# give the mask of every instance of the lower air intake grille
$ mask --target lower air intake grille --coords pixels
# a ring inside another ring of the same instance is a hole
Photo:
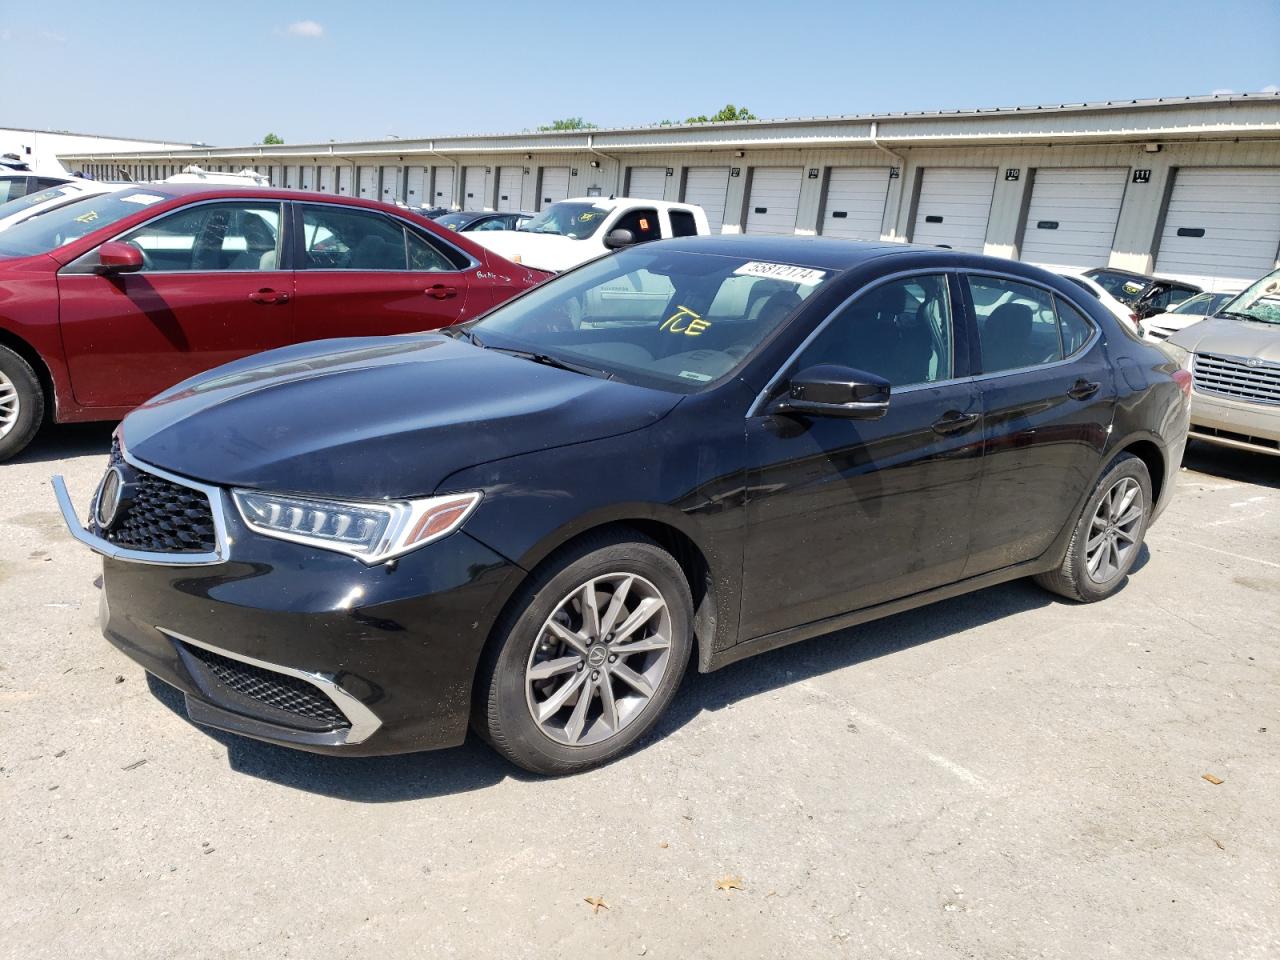
[[[188,643],[181,643],[182,650],[206,669],[212,679],[235,694],[269,708],[301,719],[309,727],[321,726],[330,730],[350,727],[350,722],[329,698],[314,685],[302,679],[239,661]]]

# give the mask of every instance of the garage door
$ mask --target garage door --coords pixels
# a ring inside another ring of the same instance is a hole
[[[755,168],[752,172],[745,233],[784,235],[794,235],[798,211],[799,195],[803,172],[801,168]]]
[[[384,202],[393,203],[401,198],[401,167],[383,166],[382,171],[381,193],[380,197]]]
[[[349,166],[343,166],[338,168],[338,194],[349,196],[353,194],[353,187],[352,182],[353,168]]]
[[[982,253],[994,189],[996,171],[992,169],[930,168],[923,171],[912,235],[912,242],[929,245],[944,245],[962,252]]]
[[[542,172],[542,180],[540,202],[537,206],[539,210],[553,203],[566,199],[569,191],[570,167],[543,167]]]
[[[427,171],[425,167],[414,166],[407,168],[406,176],[406,202],[412,206],[418,206],[428,202],[426,186]]]
[[[270,168],[270,184],[275,187],[280,187],[284,185],[284,169],[282,165],[272,165]]]
[[[300,185],[303,190],[315,190],[315,173],[316,169],[314,166],[307,165],[300,167]]]
[[[1188,280],[1208,289],[1229,289],[1246,285],[1275,268],[1280,244],[1280,168],[1184,169],[1177,169],[1157,253],[1155,271],[1159,275]]]
[[[1022,260],[1042,266],[1081,270],[1107,265],[1112,249],[1116,226],[1128,176],[1128,168],[1048,168],[1035,170],[1020,254]]]
[[[450,208],[454,203],[454,167],[435,167],[434,172],[434,190],[432,200],[432,205]]]
[[[883,218],[889,183],[889,167],[834,167],[829,170],[826,198],[821,233],[826,236],[877,241],[881,236]]]
[[[464,196],[462,202],[462,209],[479,211],[485,209],[485,169],[482,165],[464,168]]]
[[[375,200],[379,198],[378,185],[378,168],[374,166],[360,166],[358,170],[358,196]]]
[[[500,167],[499,172],[499,177],[497,207],[498,211],[518,211],[523,209],[522,204],[523,175],[521,167]]]
[[[284,170],[285,188],[296,189],[300,187],[300,167],[296,165],[285,165]]]
[[[630,167],[627,191],[627,197],[657,200],[664,199],[666,176],[664,167]]]
[[[707,167],[687,169],[683,202],[701,206],[706,213],[712,233],[719,233],[723,224],[730,171],[728,167]]]
[[[336,171],[334,166],[322,166],[318,168],[317,189],[322,192],[331,194],[335,192],[336,186]]]

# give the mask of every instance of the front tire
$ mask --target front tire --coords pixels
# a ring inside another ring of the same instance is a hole
[[[1064,559],[1059,568],[1035,576],[1036,582],[1049,591],[1079,602],[1094,602],[1108,597],[1118,589],[1136,561],[1141,550],[1153,505],[1149,472],[1144,462],[1133,454],[1121,453],[1099,481],[1079,517]]]
[[[478,678],[474,727],[496,749],[522,768],[541,774],[558,775],[584,770],[616,758],[645,735],[670,703],[682,679],[692,648],[693,607],[688,580],[671,554],[654,541],[635,533],[622,537],[595,537],[576,545],[535,574],[501,618]]]
[[[34,437],[43,420],[45,408],[44,391],[33,369],[23,357],[6,347],[0,346],[0,462],[10,459],[26,447]]]

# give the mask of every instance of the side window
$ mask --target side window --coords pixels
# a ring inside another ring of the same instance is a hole
[[[145,270],[149,272],[265,271],[278,269],[281,235],[280,204],[257,202],[228,202],[196,205],[164,216],[141,226],[120,239],[142,250]]]
[[[425,238],[412,230],[406,230],[408,250],[409,269],[413,271],[448,272],[458,269],[443,252]]]
[[[505,218],[496,217],[488,219],[482,221],[472,228],[472,232],[489,231],[501,231],[509,228],[506,222]]]
[[[837,364],[878,375],[898,387],[949,379],[953,374],[953,324],[946,277],[942,275],[925,275],[892,281],[871,289],[835,315],[819,335],[802,353],[796,365],[797,369],[819,364]]]
[[[661,238],[659,221],[656,209],[637,209],[623,215],[610,230],[623,229],[631,231],[636,239],[636,243],[642,243]]]
[[[303,207],[304,264],[306,269],[386,271],[403,271],[407,269],[405,229],[400,223],[376,212],[343,207],[336,205],[307,205]]]
[[[1064,356],[1070,357],[1082,348],[1089,337],[1092,327],[1080,312],[1060,297],[1054,297],[1061,329]]]
[[[697,227],[695,217],[691,212],[682,210],[671,210],[670,215],[673,237],[697,236]]]
[[[974,275],[967,278],[979,331],[983,372],[992,373],[1034,366],[1063,359],[1063,346],[1052,294],[1046,290],[1023,283],[992,277]]]
[[[35,190],[46,190],[60,185],[67,181],[62,179],[48,178],[37,178],[35,182]]]

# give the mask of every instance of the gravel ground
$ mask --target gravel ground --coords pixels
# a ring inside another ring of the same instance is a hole
[[[1152,532],[1140,567],[1116,598],[1086,607],[1061,602],[1022,581],[761,656],[708,676],[690,676],[656,736],[642,750],[600,771],[552,782],[520,775],[478,743],[439,753],[365,760],[315,757],[199,729],[184,719],[180,699],[106,644],[95,626],[99,562],[64,534],[47,478],[62,471],[83,505],[104,467],[108,426],[49,430],[19,461],[0,466],[5,492],[0,508],[0,956],[19,958],[334,958],[355,956],[953,958],[1276,958],[1280,944],[1280,461],[1199,446],[1190,451],[1173,505]]]

